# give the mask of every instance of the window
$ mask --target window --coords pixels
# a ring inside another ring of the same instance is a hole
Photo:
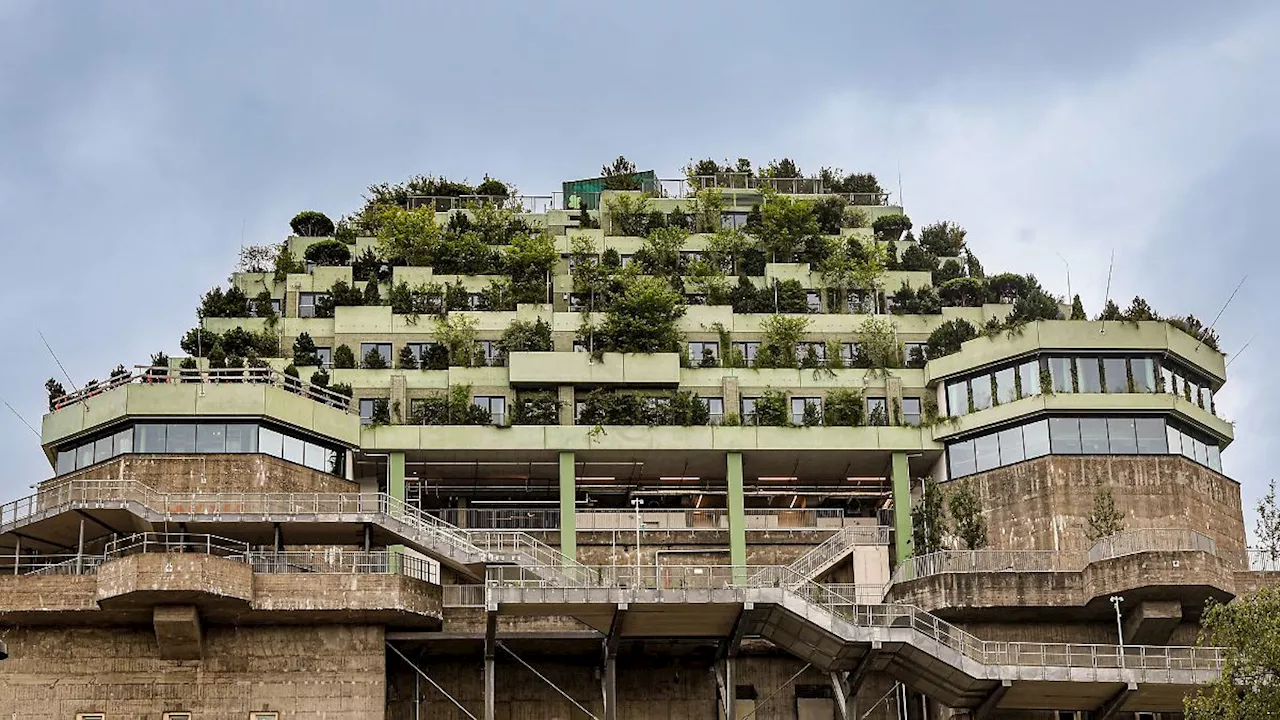
[[[1135,419],[1131,418],[1110,418],[1106,420],[1110,454],[1138,454]]]
[[[107,436],[94,441],[93,446],[94,455],[93,462],[96,463],[106,461],[112,457],[113,440],[113,436]]]
[[[1105,377],[1107,393],[1129,393],[1128,376],[1128,364],[1126,358],[1104,358],[1103,363],[1103,370]]]
[[[1017,370],[1021,393],[1021,397],[1031,397],[1041,394],[1039,365],[1038,361],[1034,360],[1019,364]]]
[[[743,425],[755,425],[757,420],[756,409],[756,405],[759,397],[743,397],[741,400],[741,417]]]
[[[707,409],[709,416],[709,422],[713,425],[719,425],[723,423],[724,415],[724,401],[722,397],[700,397],[699,399]]]
[[[972,440],[952,444],[948,448],[948,456],[950,467],[950,477],[958,478],[973,474],[976,467],[974,444]]]
[[[250,453],[257,452],[258,426],[248,423],[231,423],[226,426],[226,453]]]
[[[742,212],[725,212],[721,214],[721,227],[728,229],[740,229],[746,227],[748,213]]]
[[[505,425],[505,420],[506,396],[476,396],[473,400],[474,405],[483,409],[488,410],[491,416],[491,424],[496,425]]]
[[[59,475],[73,472],[76,468],[76,451],[74,449],[60,451],[57,456],[56,467],[56,473]]]
[[[385,343],[371,342],[371,343],[360,343],[360,355],[357,359],[362,367],[368,367],[367,360],[371,352],[376,352],[381,358],[385,367],[390,367],[393,356],[391,343]]]
[[[825,362],[826,358],[826,347],[824,342],[804,341],[796,343],[796,357],[802,363],[812,355],[819,362]]]
[[[226,425],[201,424],[196,427],[196,451],[202,453],[226,453]]]
[[[1081,441],[1079,420],[1075,418],[1050,418],[1049,427],[1052,452],[1056,454],[1081,454]]]
[[[587,343],[583,340],[575,338],[572,342],[572,352],[588,352],[589,350]]]
[[[903,344],[904,350],[904,359],[909,367],[922,367],[927,360],[927,344],[920,342],[906,342]]]
[[[920,426],[922,419],[922,407],[920,398],[904,397],[902,400],[902,421],[904,425],[915,427]]]
[[[1015,380],[1015,368],[1009,367],[995,372],[994,375],[996,386],[996,399],[998,404],[1005,404],[1013,401],[1017,399]]]
[[[325,368],[330,368],[332,365],[332,351],[331,347],[323,347],[317,346],[316,353],[319,360],[320,367]]]
[[[689,363],[694,367],[713,367],[717,365],[719,361],[719,342],[706,342],[692,341],[687,343]]]
[[[999,461],[1002,466],[1016,463],[1026,459],[1023,428],[1018,426],[997,433],[999,444]]]
[[[105,720],[106,716],[104,713],[77,713],[75,717],[78,720]]]
[[[811,405],[813,408],[812,412],[816,412],[816,417],[820,422],[822,410],[822,398],[818,397],[791,397],[791,407],[792,423],[798,425],[804,425],[806,411]]]
[[[885,426],[889,425],[888,407],[886,398],[882,397],[867,397],[867,424],[877,426]]]
[[[946,387],[948,411],[949,415],[956,416],[967,414],[969,409],[968,402],[968,385],[966,381],[956,381],[954,382],[948,382]]]
[[[1152,393],[1156,392],[1155,369],[1155,361],[1151,358],[1132,358],[1130,363],[1135,393]]]
[[[819,313],[822,311],[821,296],[817,290],[806,290],[806,305],[808,313]]]
[[[979,411],[992,407],[992,387],[990,375],[983,375],[972,378],[970,382],[971,395],[974,410]]]
[[[325,293],[307,292],[300,292],[298,302],[298,317],[303,318],[315,317],[317,301],[320,297],[325,295]]]
[[[359,401],[359,406],[360,420],[362,425],[368,425],[372,424],[372,418],[374,411],[375,398],[361,398]]]
[[[1079,420],[1081,443],[1081,453],[1086,454],[1105,454],[1109,453],[1108,432],[1108,426],[1106,418],[1082,418]]]
[[[581,414],[585,407],[586,403],[583,401],[576,400],[574,404],[574,420],[575,424],[579,423]]]
[[[1152,418],[1139,418],[1135,420],[1136,440],[1136,451],[1141,454],[1167,454],[1169,450],[1164,420]]]
[[[1036,422],[1023,426],[1023,438],[1025,459],[1031,459],[1050,454],[1050,437],[1048,421],[1041,420]]]
[[[868,291],[862,290],[848,291],[846,302],[849,313],[856,314],[874,314],[875,308],[875,295]]]
[[[1054,393],[1070,393],[1074,391],[1071,368],[1071,359],[1063,357],[1051,357],[1047,360],[1050,373],[1052,388]]]
[[[251,712],[248,720],[279,720],[279,714],[276,712]]]
[[[755,364],[759,349],[761,343],[752,341],[753,342],[733,342],[734,349],[742,356],[745,363],[750,366]]]
[[[193,453],[197,451],[196,440],[196,426],[191,424],[170,424],[167,431],[166,448],[165,452],[172,453]]]
[[[497,341],[491,340],[476,340],[476,346],[482,355],[486,365],[493,366],[500,366],[502,363],[502,356]]]
[[[860,352],[860,343],[852,342],[841,343],[841,356],[846,367],[852,367],[856,364],[858,356]]]
[[[94,464],[94,444],[90,442],[78,448],[76,460],[76,465],[77,469],[88,467]]]
[[[1164,392],[1170,394],[1176,394],[1175,387],[1174,375],[1171,369],[1167,366],[1162,365],[1160,368],[1160,373],[1164,388]]]
[[[998,433],[974,438],[976,470],[980,472],[1000,467],[1000,455]]]
[[[191,720],[192,715],[188,712],[165,712],[163,715],[163,720]]]
[[[1212,414],[1214,413],[1214,406],[1213,393],[1208,384],[1200,387],[1200,405],[1203,409]]]
[[[1100,364],[1098,358],[1075,358],[1077,374],[1077,381],[1080,393],[1102,393],[1102,388]]]
[[[283,435],[283,449],[282,458],[296,464],[304,464],[306,443],[300,439],[287,435]]]
[[[258,440],[258,445],[262,453],[278,457],[283,457],[283,435],[275,430],[265,427],[259,427]]]

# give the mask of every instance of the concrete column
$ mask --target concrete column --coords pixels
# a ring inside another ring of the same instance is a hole
[[[902,383],[901,379],[895,376],[887,377],[885,382],[886,398],[888,405],[889,423],[896,426],[902,424]]]
[[[494,658],[492,654],[486,654],[484,660],[484,671],[483,675],[484,685],[484,707],[483,720],[495,720],[496,711],[495,692],[495,675]]]
[[[389,454],[388,461],[388,474],[387,493],[390,497],[403,503],[406,497],[405,484],[405,475],[406,469],[405,456],[404,452],[394,452]],[[389,566],[393,573],[399,571],[400,558],[404,550],[404,545],[394,545],[387,547],[391,554],[388,559]],[[400,504],[392,502],[393,506]],[[388,509],[395,511],[395,507]]]
[[[604,711],[604,720],[617,720],[618,716],[617,708],[616,673],[616,655],[606,653],[602,678],[602,684]]]
[[[896,563],[901,563],[912,554],[912,547],[910,479],[907,454],[902,452],[896,452],[892,454],[891,474]]]
[[[576,478],[575,453],[571,451],[559,452],[560,508],[560,546],[562,556],[568,560],[577,560],[576,545]]]
[[[407,383],[405,374],[391,374],[390,379],[390,418],[392,423],[401,424],[405,423],[409,415],[409,411],[407,395]],[[388,366],[394,366],[396,359],[393,345],[393,357],[388,360]]]
[[[575,390],[573,385],[562,385],[558,387],[558,399],[560,403],[560,425],[565,426],[571,426],[575,424],[574,420],[575,404]]]
[[[740,567],[744,579],[746,562],[745,513],[743,466],[743,460],[741,452],[729,452],[727,456],[726,468],[727,486],[727,501],[729,521],[730,559],[735,569],[734,576],[738,578]]]
[[[285,295],[284,311],[283,316],[293,318],[299,317],[298,316],[299,290],[287,287]]]
[[[740,415],[741,407],[741,394],[739,381],[737,377],[733,376],[724,376],[722,379],[722,394],[724,406],[724,413],[726,416],[731,413]],[[725,357],[728,350],[727,348],[721,348],[721,356]]]

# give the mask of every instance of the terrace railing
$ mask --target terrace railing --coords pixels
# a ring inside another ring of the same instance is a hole
[[[449,212],[462,209],[473,209],[487,205],[510,209],[520,213],[539,214],[555,208],[552,195],[485,195],[472,194],[456,196],[409,196],[405,209],[412,210],[424,207],[431,207],[436,212]]]
[[[137,384],[201,383],[206,384],[258,384],[275,386],[348,413],[354,413],[350,397],[334,391],[282,373],[270,367],[227,368],[213,369],[173,369],[165,367],[135,366],[133,371],[112,377],[106,382],[94,384],[54,400],[53,410],[58,410],[79,402],[83,402],[124,385]]]
[[[1199,551],[1217,555],[1216,542],[1210,537],[1200,532],[1184,529],[1136,529],[1122,532],[1097,540],[1088,553],[1088,561],[1092,563],[1141,552],[1154,551]]]

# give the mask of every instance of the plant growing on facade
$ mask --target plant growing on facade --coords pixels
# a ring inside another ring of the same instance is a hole
[[[502,262],[511,280],[513,299],[514,303],[548,303],[548,284],[551,273],[560,256],[550,235],[544,232],[534,234],[517,234],[512,237],[509,245],[504,251]]]
[[[787,427],[791,425],[791,418],[785,393],[767,388],[757,400],[755,408],[756,424],[760,426],[766,426]]]
[[[324,369],[320,369],[312,373],[310,380],[311,384],[318,387],[328,387],[330,380],[330,376]]]
[[[611,235],[643,237],[648,235],[649,228],[649,220],[652,209],[647,196],[641,195],[620,195],[605,202],[605,210],[610,220]]]
[[[911,229],[912,223],[908,216],[901,214],[887,214],[876,218],[871,225],[877,240],[888,241],[897,240],[904,232]]]
[[[434,331],[437,342],[446,349],[450,366],[460,366],[465,367],[475,365],[476,358],[477,320],[473,317],[462,315],[451,315],[436,318]]]
[[[289,274],[300,274],[306,271],[305,263],[295,257],[289,249],[287,242],[282,242],[278,247],[273,263],[273,280],[277,283],[285,282]]]
[[[612,352],[641,353],[678,352],[682,345],[682,337],[676,322],[687,312],[683,296],[672,289],[669,284],[658,278],[640,276],[627,279],[621,293],[610,302],[598,332],[598,339],[603,350]]]
[[[1262,552],[1263,557],[1273,565],[1280,561],[1280,509],[1277,505],[1276,492],[1276,483],[1274,479],[1269,482],[1268,493],[1255,505],[1256,513],[1255,536],[1257,549]]]
[[[344,266],[351,263],[351,247],[337,240],[322,240],[309,246],[304,253],[305,260],[319,266]]]
[[[939,287],[939,294],[945,306],[958,307],[982,307],[989,293],[984,279],[970,277],[962,277],[947,282]]]
[[[920,233],[919,243],[922,248],[937,257],[960,257],[966,248],[965,240],[966,232],[961,226],[949,221],[940,221],[924,227]]]
[[[512,425],[558,425],[560,420],[559,416],[561,404],[556,393],[552,391],[533,391],[518,394],[516,399],[512,406]]]
[[[388,398],[377,398],[373,400],[370,418],[370,424],[374,426],[388,425],[391,421],[390,406],[390,402]]]
[[[911,509],[913,551],[916,556],[926,555],[943,549],[943,539],[947,531],[946,521],[942,511],[945,500],[943,491],[931,477],[925,479],[920,500]]]
[[[378,282],[367,282],[362,294],[362,304],[366,306],[376,306],[383,305]]]
[[[761,340],[755,366],[761,368],[798,367],[797,347],[810,324],[810,318],[774,314],[760,321]]]
[[[864,421],[865,407],[862,391],[848,388],[837,388],[830,391],[825,398],[822,419],[825,426],[853,427],[862,425]]]
[[[1075,321],[1079,320],[1080,321],[1087,320],[1087,316],[1084,309],[1082,301],[1079,295],[1077,293],[1073,298],[1071,311],[1069,319]]]
[[[640,182],[635,176],[637,171],[635,164],[625,157],[620,155],[612,162],[602,166],[601,173],[603,180],[603,186],[605,190],[641,190]]]
[[[1094,541],[1117,534],[1123,530],[1123,513],[1117,509],[1114,495],[1110,488],[1099,487],[1095,490],[1092,509],[1088,522],[1086,533],[1089,540]]]
[[[513,321],[504,331],[498,342],[499,351],[504,359],[512,352],[547,352],[554,351],[550,325],[539,317],[533,321],[521,320]]]
[[[747,231],[756,236],[760,248],[771,262],[782,263],[793,262],[807,239],[821,234],[811,202],[772,193],[766,191],[767,202],[761,207],[760,222],[758,226],[752,227]]]
[[[279,245],[247,245],[240,248],[235,271],[241,273],[267,273],[273,270],[279,249]]]
[[[355,357],[351,348],[345,344],[340,344],[332,351],[332,364],[334,368],[341,369],[353,369],[355,366]]]
[[[293,344],[292,355],[294,364],[300,366],[316,366],[320,364],[317,348],[310,334],[304,331],[298,335]]]
[[[375,346],[370,348],[364,355],[362,359],[362,367],[365,369],[378,370],[387,369],[388,365],[387,360]]]
[[[67,394],[62,384],[52,377],[46,381],[45,386],[48,397],[48,407],[49,411],[53,411],[58,401],[67,396]]]
[[[887,374],[887,369],[900,368],[903,364],[903,348],[897,339],[896,326],[891,321],[877,317],[868,317],[859,327],[860,353],[873,371],[878,371],[882,374]]]
[[[418,369],[418,363],[417,358],[412,348],[407,344],[402,346],[399,352],[396,364],[399,369]]]
[[[349,398],[353,397],[353,389],[351,385],[347,383],[334,383],[329,389],[338,394],[343,395]]]
[[[987,534],[987,525],[978,496],[969,480],[965,479],[959,482],[958,487],[953,490],[947,499],[948,508],[954,527],[955,533],[967,550],[977,550],[987,546],[988,541]]]
[[[890,424],[890,420],[887,409],[884,404],[876,404],[869,411],[867,417],[867,425],[874,427],[884,427]]]

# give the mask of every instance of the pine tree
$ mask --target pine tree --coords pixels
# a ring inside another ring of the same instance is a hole
[[[920,556],[941,550],[943,537],[946,531],[946,523],[943,516],[944,494],[936,482],[931,479],[926,479],[920,502],[911,509],[914,555]]]
[[[1092,542],[1122,532],[1124,514],[1117,509],[1114,495],[1109,488],[1098,487],[1094,495],[1093,509],[1089,519],[1089,526],[1087,530],[1087,536]]]
[[[963,480],[951,494],[947,501],[950,514],[955,525],[956,534],[969,550],[976,550],[987,546],[987,524],[981,508],[979,499],[968,480]]]
[[[1087,320],[1087,316],[1083,307],[1082,301],[1079,295],[1077,293],[1073,298],[1070,319],[1073,320]]]

